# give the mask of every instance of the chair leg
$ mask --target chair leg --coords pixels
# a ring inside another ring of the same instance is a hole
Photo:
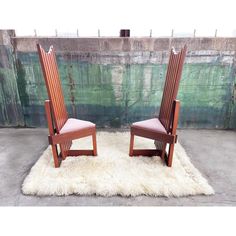
[[[51,145],[52,151],[54,162],[55,169],[56,168],[60,167],[60,164],[61,162],[58,155],[57,146],[55,145]]]
[[[97,147],[96,136],[96,132],[94,132],[92,136],[93,148],[93,155],[96,156],[97,156]]]
[[[130,139],[130,143],[129,156],[133,156],[133,152],[134,142],[134,136],[135,135],[131,134]]]
[[[72,141],[68,141],[59,145],[60,147],[61,153],[60,153],[63,161],[64,160],[66,159],[68,150],[70,150],[71,144],[72,146]]]
[[[161,159],[164,160],[165,160],[166,148],[167,144],[165,143],[163,143],[161,155]]]
[[[170,167],[172,166],[172,162],[174,150],[174,144],[170,144],[168,156],[167,162],[167,166]]]

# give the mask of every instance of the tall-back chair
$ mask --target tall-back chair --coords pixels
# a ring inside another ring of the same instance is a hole
[[[68,156],[91,155],[97,156],[96,133],[96,125],[91,122],[68,117],[63,95],[55,54],[53,46],[50,47],[49,52],[45,52],[41,45],[37,44],[37,48],[45,82],[48,94],[49,99],[45,101],[45,108],[49,132],[48,140],[52,148],[52,152],[54,160],[55,167],[59,167],[62,160]],[[72,140],[92,135],[93,150],[69,150],[72,144]]]
[[[129,154],[131,156],[137,156],[142,155],[147,156],[160,155],[162,159],[166,161],[167,165],[170,167],[172,166],[172,162],[174,149],[174,145],[177,141],[177,137],[176,133],[180,106],[180,102],[176,99],[177,95],[182,72],[184,61],[186,55],[187,47],[186,46],[177,54],[172,47],[170,54],[163,94],[159,115],[159,117],[137,122],[133,123],[131,127],[130,149]],[[133,149],[134,145],[134,135],[156,140],[156,149]],[[166,151],[167,144],[169,144],[169,152]]]

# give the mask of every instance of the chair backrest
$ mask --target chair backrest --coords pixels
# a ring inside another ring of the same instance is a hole
[[[170,54],[167,70],[165,83],[164,88],[161,105],[160,109],[159,118],[161,122],[167,131],[168,132],[170,131],[171,127],[171,121],[173,114],[173,108],[174,100],[176,100],[177,95],[180,81],[183,67],[184,61],[186,54],[187,49],[186,44],[182,50],[178,53],[175,52],[174,48],[171,49]]]
[[[55,54],[53,47],[54,46],[51,46],[48,52],[45,52],[41,45],[37,43],[37,47],[41,65],[48,94],[51,105],[55,126],[57,132],[58,134],[60,130],[67,120],[68,116],[64,100],[63,93],[60,80]]]

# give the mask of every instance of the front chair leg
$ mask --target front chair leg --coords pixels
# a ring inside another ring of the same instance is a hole
[[[134,142],[134,136],[135,135],[131,134],[130,139],[130,143],[129,156],[133,156],[133,152]]]
[[[96,156],[97,156],[97,145],[96,136],[96,132],[92,135],[93,149],[93,155]]]

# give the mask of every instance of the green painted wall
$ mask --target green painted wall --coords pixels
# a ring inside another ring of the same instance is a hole
[[[70,116],[92,121],[101,127],[115,127],[126,126],[135,121],[152,117],[158,112],[162,96],[168,57],[168,50],[157,49],[153,52],[138,50],[134,51],[118,50],[109,50],[109,46],[103,51],[78,51],[69,49],[61,50],[63,43],[58,44],[57,59],[66,103]],[[236,128],[236,108],[234,98],[235,75],[234,52],[225,50],[209,50],[193,49],[189,51],[184,68],[178,98],[181,102],[181,110],[179,127],[190,128],[217,128],[221,129]],[[11,67],[0,66],[0,102],[1,106],[0,125],[7,126],[14,126],[41,127],[45,126],[44,100],[48,98],[36,50],[21,49],[23,43],[16,40],[19,45],[15,45],[14,51],[9,49],[7,53]],[[7,104],[14,104],[15,109],[19,109],[15,113],[11,110],[6,110]]]
[[[123,65],[117,64],[111,65],[93,64],[76,60],[66,60],[61,54],[58,58],[58,63],[65,99],[70,115],[78,118],[91,120],[101,126],[113,126],[126,125],[134,121],[151,117],[158,111],[161,100],[166,70],[166,64],[139,64]],[[232,80],[232,66],[219,63],[192,63],[190,64],[185,64],[179,91],[178,97],[181,101],[181,106],[180,127],[207,128],[230,128],[230,117],[232,98],[231,88]],[[19,62],[20,68],[18,68],[18,78],[21,82],[21,99],[25,118],[26,126],[40,126],[44,125],[44,110],[43,105],[47,95],[37,55],[36,53],[18,53],[17,57]]]
[[[15,67],[15,63],[13,55],[12,48],[4,45],[0,45],[0,126],[24,126],[23,112],[22,110],[21,101],[19,96],[17,82],[18,82]]]

